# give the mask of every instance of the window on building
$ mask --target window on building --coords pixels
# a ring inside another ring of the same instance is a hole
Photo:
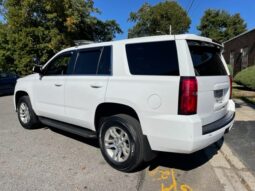
[[[234,55],[235,54],[234,51],[231,51],[230,53],[230,57],[229,62],[231,63],[229,63],[232,67],[233,68],[234,68],[234,64],[235,60]]]
[[[248,67],[248,53],[249,49],[250,48],[246,47],[242,49],[242,69],[244,69]]]

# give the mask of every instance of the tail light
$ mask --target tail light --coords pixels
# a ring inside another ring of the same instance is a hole
[[[179,94],[179,103],[178,114],[185,115],[189,115],[196,114],[197,112],[197,90],[198,90],[197,86],[197,82],[196,77],[181,77],[180,81]]]
[[[229,77],[230,86],[229,87],[230,95],[229,99],[233,98],[232,97],[232,76],[230,74]]]

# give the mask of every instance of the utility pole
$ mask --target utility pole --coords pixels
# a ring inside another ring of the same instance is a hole
[[[171,36],[172,32],[172,27],[173,26],[169,25],[169,33]]]
[[[172,35],[172,25],[169,25],[169,35]],[[155,32],[160,33],[163,35],[167,35],[167,33],[160,31],[156,30],[158,31]]]

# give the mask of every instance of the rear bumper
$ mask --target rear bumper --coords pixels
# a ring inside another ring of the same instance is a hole
[[[151,148],[156,151],[172,152],[179,153],[192,153],[196,151],[200,150],[208,146],[217,141],[224,136],[225,131],[231,129],[234,122],[235,110],[235,106],[234,102],[230,99],[228,106],[228,111],[227,115],[220,119],[208,125],[202,126],[202,122],[198,115],[185,116],[177,115],[173,116],[169,115],[150,117],[142,121],[142,125],[144,133],[147,137]]]
[[[202,129],[202,134],[205,135],[209,133],[213,132],[222,128],[223,128],[233,121],[235,116],[235,112],[233,111],[229,111],[224,117],[214,122],[203,126]]]

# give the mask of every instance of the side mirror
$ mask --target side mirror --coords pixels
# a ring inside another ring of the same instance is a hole
[[[42,74],[42,66],[40,65],[35,65],[33,68],[33,72],[36,73]]]
[[[33,57],[33,62],[34,60],[35,65],[42,65],[40,63],[40,59],[37,57]]]

